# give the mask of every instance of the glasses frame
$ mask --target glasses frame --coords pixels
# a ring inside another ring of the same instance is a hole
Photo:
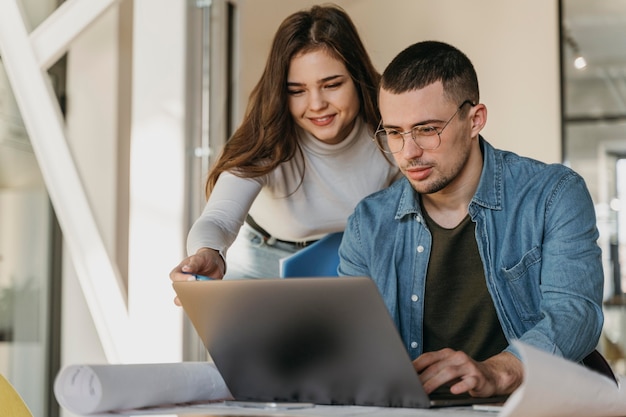
[[[448,119],[440,130],[434,129],[439,140],[436,146],[426,148],[418,143],[415,132],[423,125],[418,125],[405,132],[397,132],[402,138],[402,145],[397,151],[386,150],[381,141],[387,140],[387,129],[381,128],[382,120],[381,120],[375,133],[373,139],[380,150],[388,154],[394,154],[402,151],[404,148],[406,140],[404,135],[411,134],[412,139],[416,146],[417,146],[423,150],[436,150],[441,144],[441,135],[444,130],[456,116],[465,105],[470,104],[473,108],[476,104],[471,100],[467,99],[460,104],[454,114]],[[381,133],[385,135],[384,139],[377,138]]]

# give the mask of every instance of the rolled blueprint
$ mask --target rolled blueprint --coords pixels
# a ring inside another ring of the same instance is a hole
[[[71,412],[82,415],[112,411],[148,407],[232,399],[231,395],[222,377],[212,362],[183,362],[179,363],[145,364],[73,365],[64,367],[57,375],[54,385],[54,393],[60,405]]]

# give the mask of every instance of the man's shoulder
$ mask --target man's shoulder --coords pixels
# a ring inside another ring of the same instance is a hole
[[[504,170],[510,172],[512,176],[520,179],[525,178],[520,175],[525,175],[528,180],[528,175],[542,177],[549,179],[558,180],[566,176],[579,176],[575,171],[561,163],[549,163],[525,156],[509,151],[495,149],[494,152],[496,159],[500,159]]]

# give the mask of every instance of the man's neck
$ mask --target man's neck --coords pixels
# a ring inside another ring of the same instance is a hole
[[[466,216],[468,212],[468,206],[471,199],[467,199],[462,196],[448,196],[444,199],[436,198],[440,196],[430,195],[422,195],[422,204],[423,208],[428,214],[431,219],[440,226],[447,229],[455,228]]]
[[[442,227],[449,229],[456,227],[465,217],[468,213],[469,204],[475,193],[478,186],[482,170],[483,162],[482,153],[478,145],[471,153],[466,165],[457,178],[444,189],[435,193],[421,195],[422,206],[427,211],[430,218]]]

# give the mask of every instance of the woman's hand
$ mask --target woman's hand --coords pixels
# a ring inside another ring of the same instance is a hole
[[[213,279],[222,279],[225,273],[225,264],[224,260],[217,250],[206,248],[201,248],[194,254],[182,260],[170,273],[170,279],[173,281],[186,281],[195,279],[193,275],[201,275],[209,277]],[[179,306],[181,305],[177,296],[174,300],[175,304]]]

